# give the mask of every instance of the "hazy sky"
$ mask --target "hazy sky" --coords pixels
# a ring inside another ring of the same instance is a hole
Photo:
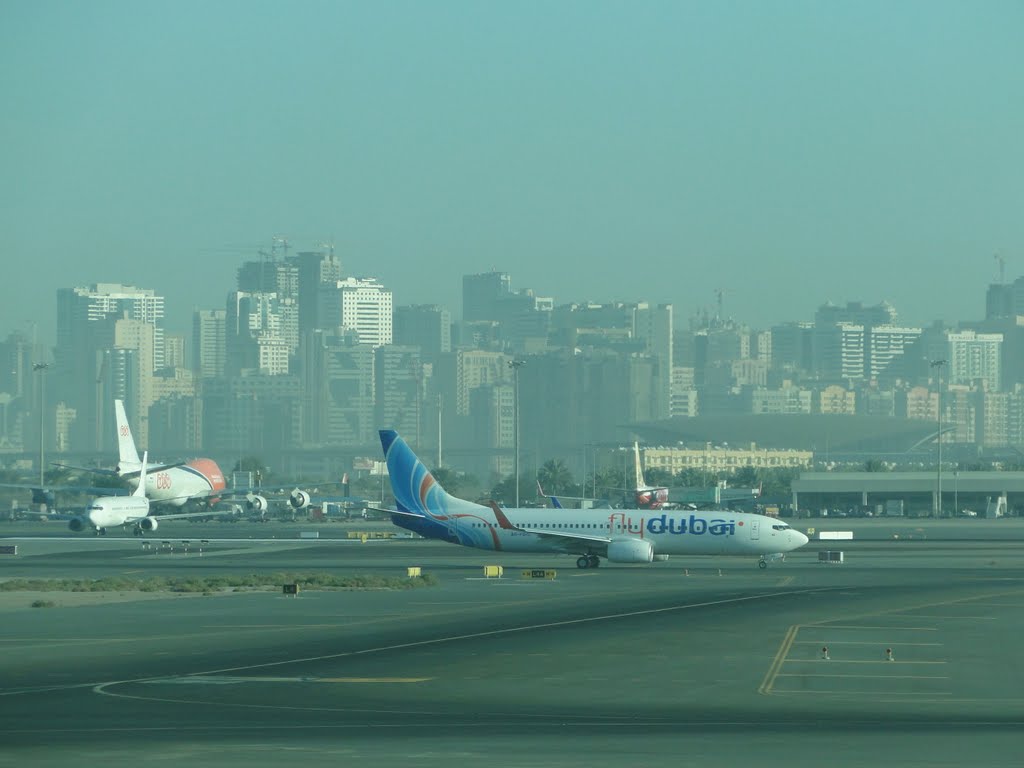
[[[598,2],[412,2],[104,1],[0,0],[0,336],[33,320],[52,335],[57,288],[99,282],[133,283],[165,294],[171,329],[185,329],[193,307],[222,307],[241,259],[283,234],[299,249],[333,237],[348,273],[381,278],[401,303],[443,303],[460,314],[461,275],[496,268],[558,302],[617,299],[674,302],[678,317],[714,303],[714,290],[723,287],[726,313],[760,328],[786,319],[809,319],[823,301],[892,301],[906,323],[980,318],[998,250],[1006,259],[1009,280],[1024,274],[1024,10],[1022,2]]]

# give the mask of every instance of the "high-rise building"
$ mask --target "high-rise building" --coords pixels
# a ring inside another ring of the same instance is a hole
[[[894,364],[902,358],[910,348],[918,342],[922,335],[922,329],[884,325],[870,326],[867,330],[864,377],[870,380],[876,379],[891,371]]]
[[[321,287],[335,285],[343,276],[341,262],[331,246],[328,252],[316,251],[301,252],[289,258],[297,269],[298,322],[300,335],[304,334],[316,329],[327,327],[323,321],[323,309],[321,305]]]
[[[847,322],[838,322],[825,327],[815,329],[816,354],[816,370],[821,379],[827,382],[874,380],[888,372],[893,364],[901,358],[906,351],[920,339],[923,330],[919,328],[907,328],[889,325],[866,325]]]
[[[500,320],[495,315],[495,307],[497,302],[512,295],[511,278],[507,273],[494,271],[486,273],[463,276],[463,292],[462,321],[466,322],[482,320]]]
[[[376,421],[379,426],[398,430],[416,450],[422,444],[423,425],[424,373],[419,348],[414,346],[385,345],[375,349],[375,369]]]
[[[185,350],[185,336],[178,334],[165,334],[164,345],[164,353],[163,368],[182,368],[186,367]]]
[[[1015,309],[1015,285],[1006,283],[994,283],[989,285],[986,294],[986,305],[985,320],[996,320],[1014,317],[1017,313]]]
[[[402,346],[415,346],[420,348],[422,357],[425,362],[435,362],[441,354],[451,352],[451,317],[448,309],[435,305],[411,305],[394,308],[393,327],[393,343]]]
[[[210,453],[234,457],[235,462],[245,457],[255,455],[272,465],[278,463],[283,451],[299,446],[303,407],[302,386],[299,377],[291,375],[271,375],[253,373],[242,376],[229,376],[210,380],[204,383],[201,399],[202,417],[202,448]]]
[[[658,363],[655,385],[657,395],[653,403],[653,420],[668,418],[671,413],[672,375],[673,365],[673,304],[663,304],[656,306],[643,302],[635,305],[633,309],[632,336],[642,343],[644,353],[656,359]]]
[[[887,302],[867,307],[860,302],[849,302],[844,308],[830,304],[822,305],[816,312],[812,337],[812,361],[813,371],[824,380],[834,381],[864,378],[864,363],[867,356],[865,348],[872,326],[894,326],[898,323],[895,309]],[[858,357],[862,368],[856,371]],[[839,325],[847,326],[844,330],[836,330]]]
[[[238,375],[245,371],[258,371],[268,375],[283,375],[288,373],[290,356],[298,347],[297,307],[293,299],[280,299],[275,293],[251,293],[236,291],[229,294],[226,315],[225,355],[226,359],[225,369],[228,375]]]
[[[48,380],[53,382],[52,393],[48,391],[47,400],[56,404],[62,403],[76,415],[69,423],[67,446],[74,450],[104,450],[108,436],[113,437],[113,420],[108,411],[120,385],[113,371],[103,367],[119,365],[109,352],[117,347],[135,350],[131,364],[139,367],[136,374],[125,373],[123,381],[140,383],[152,376],[154,370],[163,366],[163,338],[164,298],[149,290],[118,284],[101,283],[91,286],[58,290],[57,341],[53,374]]]
[[[273,254],[264,254],[260,260],[244,262],[237,272],[237,290],[249,293],[257,293],[272,294],[295,301],[299,294],[299,266],[291,257],[281,261]]]
[[[812,369],[812,354],[814,324],[807,321],[794,321],[771,327],[771,362],[773,368],[794,372],[806,372]]]
[[[303,409],[302,441],[305,446],[341,445],[346,447],[371,445],[376,435],[375,402],[374,350],[371,346],[359,343],[354,332],[336,328],[332,330],[317,330],[307,334],[303,341],[302,365]]]
[[[947,333],[949,349],[948,358],[949,363],[948,380],[949,385],[970,385],[980,381],[986,391],[994,392],[1001,390],[1001,372],[1003,335],[998,333],[977,333],[973,330]]]
[[[224,376],[226,361],[226,310],[216,309],[214,310],[195,310],[193,317],[192,369],[197,376],[203,379]]]
[[[393,301],[392,292],[372,278],[348,278],[329,285],[322,285],[320,290],[323,313],[321,320],[324,328],[343,328],[358,333],[359,343],[374,347],[393,343]]]
[[[512,384],[498,384],[478,387],[470,393],[469,420],[471,427],[470,445],[473,449],[472,455],[466,463],[470,470],[486,478],[499,479],[514,473],[515,423],[515,405],[514,388]]]
[[[36,363],[45,363],[48,359],[42,346],[32,341],[26,333],[14,332],[0,343],[0,399],[3,405],[0,417],[0,445],[7,448],[24,450],[31,446],[39,446],[39,399],[47,369],[33,370]],[[46,428],[47,446],[52,445],[52,429]],[[52,413],[53,408],[48,406],[47,411]]]
[[[116,451],[116,438],[113,411],[113,399],[120,399],[124,401],[127,416],[137,442],[140,446],[148,447],[148,410],[153,400],[154,356],[154,326],[150,323],[127,319],[116,320],[113,350],[108,351],[97,382],[104,387],[98,394],[98,403],[103,450]]]

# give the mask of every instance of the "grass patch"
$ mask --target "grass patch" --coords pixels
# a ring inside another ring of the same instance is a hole
[[[56,606],[55,602],[51,600],[36,599],[31,603],[31,607],[36,608],[51,608]]]
[[[232,576],[194,577],[148,577],[132,578],[120,576],[97,579],[11,579],[0,582],[0,592],[28,591],[45,592],[165,592],[213,594],[218,592],[277,587],[287,584],[298,584],[302,591],[330,590],[412,589],[439,584],[438,578],[431,573],[418,577],[395,577],[366,575],[342,576],[326,573],[288,573],[276,572]]]

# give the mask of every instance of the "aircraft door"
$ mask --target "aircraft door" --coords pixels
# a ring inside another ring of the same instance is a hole
[[[759,541],[760,525],[760,520],[753,520],[750,524],[750,537],[752,541]]]

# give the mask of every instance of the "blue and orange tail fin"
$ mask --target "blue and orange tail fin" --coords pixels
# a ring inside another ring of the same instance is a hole
[[[443,520],[453,504],[465,503],[447,493],[412,450],[395,430],[380,430],[379,434],[393,492],[399,511]]]

